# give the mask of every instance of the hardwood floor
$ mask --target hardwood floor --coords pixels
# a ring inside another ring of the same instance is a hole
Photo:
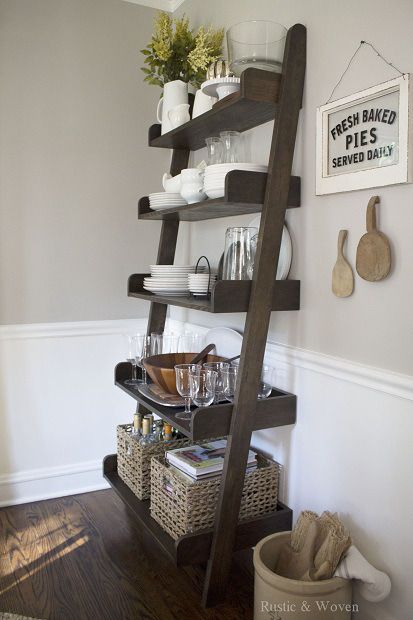
[[[0,611],[8,611],[47,620],[248,620],[252,618],[253,589],[251,576],[235,562],[226,604],[213,609],[204,610],[199,606],[204,571],[198,568],[177,569],[163,553],[156,543],[140,529],[125,506],[112,490],[104,490],[90,493],[0,509]]]

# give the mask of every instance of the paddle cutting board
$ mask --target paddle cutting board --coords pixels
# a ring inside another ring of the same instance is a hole
[[[332,292],[338,297],[348,297],[353,293],[354,287],[354,275],[351,267],[344,255],[344,246],[348,232],[347,230],[340,230],[339,232],[337,248],[337,258],[332,275]]]
[[[389,241],[385,234],[377,230],[376,213],[375,205],[380,202],[379,196],[372,196],[369,201],[366,214],[366,223],[367,233],[360,239],[357,250],[356,261],[356,269],[361,278],[372,282],[379,281],[387,277],[391,268],[391,253]]]

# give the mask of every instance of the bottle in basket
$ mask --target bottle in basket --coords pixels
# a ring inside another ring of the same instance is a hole
[[[142,446],[148,445],[154,443],[155,439],[155,437],[153,433],[152,432],[151,425],[151,421],[148,416],[143,419],[142,428],[142,436],[139,441],[139,444]]]

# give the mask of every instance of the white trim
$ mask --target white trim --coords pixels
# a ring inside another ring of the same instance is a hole
[[[387,370],[361,364],[341,358],[277,343],[267,343],[266,356],[268,360],[272,360],[319,373],[338,379],[360,385],[364,387],[409,400],[413,400],[413,376],[397,373]]]
[[[132,330],[146,330],[147,318],[139,318],[137,319],[129,319],[113,320],[48,323],[24,324],[6,325],[0,326],[0,341],[39,338],[52,338],[115,335],[129,332]],[[168,329],[180,328],[181,322],[167,319]]]
[[[87,462],[53,467],[28,470],[16,473],[0,475],[0,486],[4,486],[8,484],[16,484],[23,483],[35,480],[40,480],[62,476],[73,475],[99,470],[101,470],[102,464],[100,461],[89,461]]]
[[[89,492],[109,488],[108,484],[102,477],[102,461],[89,461],[85,462],[47,468],[28,470],[20,472],[0,475],[0,507],[8,506]],[[45,483],[41,481],[50,481]]]
[[[364,387],[409,400],[413,400],[413,376],[394,372],[389,370],[365,365],[342,358],[279,343],[268,341],[265,356],[268,363],[284,363],[298,368],[302,368],[338,379],[360,385]],[[196,330],[205,334],[210,328],[193,324],[185,323],[185,329]]]
[[[130,3],[131,3],[158,9],[169,12],[173,12],[186,0],[123,0]]]

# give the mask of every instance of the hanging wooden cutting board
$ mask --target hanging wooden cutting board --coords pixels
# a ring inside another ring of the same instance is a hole
[[[332,278],[332,292],[338,297],[348,297],[353,293],[354,287],[354,275],[351,267],[344,255],[344,246],[348,232],[347,230],[340,230],[339,232],[337,250],[337,260],[333,269]]]
[[[375,205],[380,202],[379,196],[373,196],[369,201],[367,208],[366,221],[367,233],[363,235],[358,245],[356,259],[356,269],[361,278],[372,282],[381,280],[387,277],[390,271],[391,265],[391,253],[388,239],[385,234],[377,230]]]

